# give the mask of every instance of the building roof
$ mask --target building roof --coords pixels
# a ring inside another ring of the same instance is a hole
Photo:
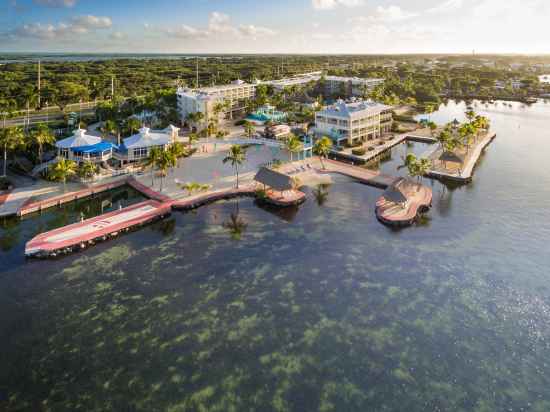
[[[382,83],[386,80],[382,78],[365,78],[353,77],[331,76],[326,76],[325,79],[329,81],[344,82],[350,82],[354,84],[369,84]]]
[[[143,127],[138,134],[129,137],[124,139],[123,143],[126,148],[129,149],[141,147],[162,146],[172,143],[172,135],[164,131],[151,131],[148,127]]]
[[[294,189],[294,183],[293,178],[287,175],[265,167],[262,167],[255,176],[254,180],[267,186],[268,186],[277,191],[285,191]]]
[[[73,147],[72,150],[76,152],[87,153],[99,153],[104,152],[104,151],[113,149],[115,147],[112,143],[108,142],[102,142],[104,141],[101,142],[94,145],[83,146],[77,147]]]
[[[464,156],[456,154],[455,152],[448,151],[444,151],[440,156],[439,159],[441,161],[448,162],[461,163],[461,165],[464,161]]]
[[[405,178],[401,178],[386,189],[382,196],[388,201],[395,203],[406,203],[408,199],[404,190],[405,182]]]
[[[363,100],[355,102],[347,103],[342,100],[338,100],[335,104],[328,106],[315,114],[332,117],[350,118],[361,117],[367,114],[378,114],[386,110],[392,109],[391,107],[369,100]]]
[[[86,134],[86,130],[82,129],[77,129],[71,137],[56,142],[55,147],[63,149],[74,148],[78,147],[94,145],[99,143],[102,141],[101,137]]]

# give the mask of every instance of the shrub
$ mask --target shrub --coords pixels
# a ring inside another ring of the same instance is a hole
[[[358,156],[362,156],[366,154],[366,149],[364,148],[354,148],[356,149],[352,149],[352,154]]]

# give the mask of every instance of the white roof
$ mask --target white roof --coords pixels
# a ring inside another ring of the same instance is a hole
[[[151,132],[150,128],[143,127],[138,134],[129,137],[123,140],[124,146],[128,149],[143,147],[159,146],[163,146],[171,143],[172,139],[171,135],[163,131],[157,131]]]
[[[73,136],[56,142],[55,146],[58,148],[64,148],[62,149],[77,147],[89,146],[97,144],[102,141],[101,137],[86,134],[86,130],[78,128],[80,129],[75,130]]]
[[[391,107],[372,101],[366,100],[349,103],[340,100],[333,105],[327,107],[323,110],[316,113],[318,115],[333,117],[351,118],[362,116],[366,114],[378,114],[383,111],[391,109]]]

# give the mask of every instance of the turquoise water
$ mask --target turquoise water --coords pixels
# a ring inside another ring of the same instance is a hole
[[[550,234],[550,169],[546,167],[550,144],[550,106],[541,103],[529,107],[500,104],[477,108],[491,118],[498,136],[482,158],[471,185],[451,189],[433,181],[434,206],[424,221],[406,230],[393,230],[377,223],[373,208],[380,191],[338,176],[330,187],[306,190],[309,200],[299,208],[280,210],[259,207],[252,199],[216,203],[192,213],[175,213],[169,219],[62,260],[14,262],[0,272],[0,410],[113,411],[550,411],[550,291],[548,241]],[[444,122],[459,117],[466,105],[450,103],[430,117]]]

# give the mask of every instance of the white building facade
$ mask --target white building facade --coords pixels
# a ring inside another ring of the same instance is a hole
[[[227,106],[222,113],[232,115],[234,112],[246,109],[247,101],[255,97],[255,85],[246,83],[242,81],[238,80],[231,84],[212,87],[208,87],[196,89],[188,88],[181,88],[177,90],[177,103],[182,122],[186,122],[188,114],[199,112],[203,113],[205,121],[213,117],[216,104],[225,102]]]
[[[390,132],[392,125],[392,108],[388,106],[371,101],[360,101],[349,103],[340,100],[333,105],[329,106],[315,113],[315,133],[317,137],[326,136],[331,138],[336,145],[340,145],[344,143],[351,145],[379,137],[381,134]]]
[[[327,95],[338,94],[343,94],[350,97],[361,97],[370,92],[376,87],[384,84],[384,79],[376,78],[340,77],[342,76],[327,76],[324,78],[325,84],[325,91]]]

